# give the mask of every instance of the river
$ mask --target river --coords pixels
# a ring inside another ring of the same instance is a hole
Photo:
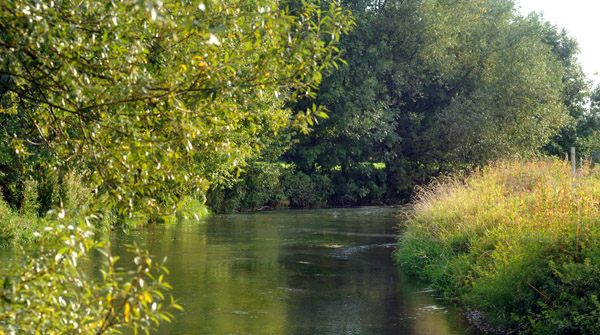
[[[394,208],[358,208],[352,209],[295,210],[212,216],[200,222],[186,222],[125,233],[114,232],[113,238],[114,254],[125,255],[124,244],[135,242],[148,248],[159,258],[168,256],[169,280],[174,289],[171,293],[178,299],[185,311],[175,311],[176,320],[171,323],[162,323],[157,334],[175,334],[326,335],[385,335],[389,334],[418,335],[479,334],[468,326],[458,312],[437,298],[429,288],[401,272],[392,259],[398,223]]]

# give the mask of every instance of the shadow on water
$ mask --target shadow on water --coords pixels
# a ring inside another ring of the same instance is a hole
[[[171,324],[162,323],[158,334],[277,334],[304,335],[313,334],[344,335],[349,334],[380,335],[395,334],[418,335],[476,334],[456,311],[439,300],[421,283],[404,275],[398,267],[393,264],[392,253],[395,247],[395,228],[398,224],[394,209],[383,208],[288,211],[214,216],[201,223],[182,223],[150,230],[133,232],[128,235],[114,234],[115,254],[124,254],[123,244],[134,242],[150,246],[158,257],[167,256],[171,274],[168,279],[174,288],[173,293],[186,311],[176,313],[176,321]]]

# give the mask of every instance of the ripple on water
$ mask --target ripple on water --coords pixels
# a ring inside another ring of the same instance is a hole
[[[364,245],[350,246],[335,248],[334,257],[344,258],[348,258],[358,253],[367,251],[372,249],[383,248],[394,248],[398,245],[395,243],[383,243],[381,244],[368,244]]]

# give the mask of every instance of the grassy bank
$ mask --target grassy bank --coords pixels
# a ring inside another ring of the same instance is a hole
[[[575,188],[569,171],[565,163],[557,160],[525,161],[501,161],[467,175],[459,175],[438,180],[420,191],[408,214],[409,218],[395,256],[398,263],[411,272],[429,281],[448,298],[454,299],[465,308],[482,312],[490,324],[500,330],[526,334],[600,334],[600,305],[598,298],[600,291],[600,171],[586,167],[579,169]]]

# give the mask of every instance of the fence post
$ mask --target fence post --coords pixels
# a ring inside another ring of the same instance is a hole
[[[573,192],[575,192],[576,186],[576,154],[575,147],[571,147],[571,158],[572,172],[573,188]]]

